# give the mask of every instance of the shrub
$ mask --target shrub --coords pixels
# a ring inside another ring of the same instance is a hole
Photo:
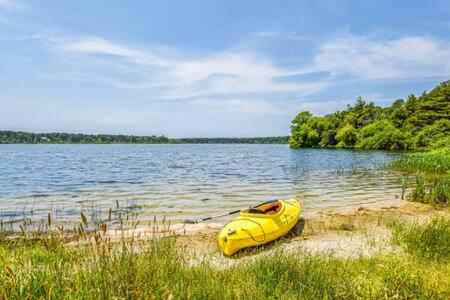
[[[337,147],[350,147],[354,146],[357,140],[357,132],[355,128],[350,124],[346,125],[340,129],[338,131],[336,135],[336,139],[338,143]]]
[[[358,140],[356,147],[363,149],[387,149],[396,150],[405,149],[409,148],[409,143],[407,138],[405,134],[397,128],[394,125],[391,121],[387,120],[381,120],[373,123],[362,128],[359,133]]]

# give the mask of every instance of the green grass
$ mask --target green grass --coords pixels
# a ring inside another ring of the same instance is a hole
[[[412,187],[411,193],[406,197],[409,201],[426,203],[434,205],[446,206],[450,201],[450,149],[449,147],[422,153],[415,153],[403,154],[397,159],[388,164],[388,167],[408,173],[415,173],[415,181]],[[402,184],[402,200],[404,197],[407,186],[404,178]]]
[[[410,172],[415,172],[419,171],[446,174],[450,174],[450,147],[440,149],[431,151],[423,153],[410,153],[401,155],[398,159],[394,160],[389,166],[395,169]]]
[[[400,221],[395,221],[390,224],[392,231],[392,239],[393,243],[404,247],[407,252],[417,256],[417,257],[442,261],[450,262],[450,221],[448,218],[440,217],[435,217],[424,223],[417,222],[411,223],[407,223]]]
[[[180,254],[174,237],[142,242],[132,240],[110,241],[95,233],[86,233],[70,238],[62,234],[45,232],[35,235],[26,234],[23,238],[8,238],[4,236],[0,241],[0,299],[46,298],[51,299],[76,298],[97,299],[123,298],[190,299],[309,299],[332,298],[349,299],[411,298],[426,299],[448,299],[450,292],[448,282],[448,261],[440,262],[430,261],[415,252],[392,255],[380,255],[370,258],[346,259],[309,254],[301,251],[291,254],[277,253],[224,269],[216,268],[207,260],[195,266],[189,265],[189,258]],[[447,235],[433,234],[426,251],[430,253],[437,251],[439,258],[449,249],[442,246]],[[411,227],[413,231],[424,232],[422,227]],[[405,237],[407,231],[398,231],[399,237]],[[430,226],[442,230],[443,224]],[[411,243],[415,248],[423,239]]]
[[[433,176],[429,179],[427,183],[425,174],[421,173],[417,173],[415,177],[415,183],[412,188],[411,194],[407,196],[407,199],[414,202],[418,202],[425,203],[433,205],[437,207],[444,207],[448,205],[450,201],[450,175],[437,176],[439,177]]]

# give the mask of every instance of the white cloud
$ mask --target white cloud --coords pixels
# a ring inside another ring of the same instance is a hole
[[[295,74],[295,71],[277,66],[269,59],[248,50],[237,51],[233,50],[214,53],[200,57],[185,57],[176,49],[165,47],[144,48],[130,46],[95,37],[87,37],[74,41],[54,41],[53,45],[58,54],[73,61],[77,60],[76,69],[81,70],[80,60],[85,62],[87,76],[74,74],[74,80],[79,80],[84,77],[88,79],[98,78],[104,83],[112,84],[117,87],[146,90],[159,99],[174,99],[233,94],[292,93],[306,95],[317,92],[325,87],[324,82],[312,82],[304,83],[283,78]],[[123,74],[125,72],[136,75],[140,77],[130,83],[127,79],[120,80],[114,72]],[[70,55],[78,55],[80,59],[76,59]],[[105,71],[109,71],[107,76],[101,75]],[[66,75],[71,72],[64,72]],[[96,69],[92,70],[93,65]]]
[[[357,84],[373,80],[388,80],[419,79],[426,77],[439,77],[446,78],[450,73],[450,48],[448,43],[430,37],[416,36],[382,40],[349,34],[320,43],[309,65],[295,65],[287,67],[278,66],[274,59],[263,56],[255,49],[242,48],[198,55],[186,55],[178,49],[167,47],[139,47],[95,37],[86,37],[71,40],[51,39],[53,47],[64,62],[64,70],[60,72],[42,73],[43,78],[52,79],[96,82],[127,90],[147,101],[173,100],[184,101],[186,106],[203,112],[212,111],[226,115],[237,114],[259,116],[289,115],[304,109],[323,114],[339,109],[343,109],[352,99],[331,101],[320,96],[320,93],[340,84]],[[131,123],[140,121],[133,117],[124,123]],[[114,118],[106,118],[102,122],[107,123],[112,122]],[[378,102],[379,98],[384,99],[383,95],[377,95],[377,99],[367,98]],[[323,74],[307,79],[310,74]]]
[[[302,34],[298,32],[294,31],[287,31],[275,30],[273,31],[261,31],[253,33],[252,35],[257,38],[278,38],[290,40],[295,41],[307,41],[309,42],[314,40],[315,39],[312,35]]]
[[[450,42],[444,41],[424,36],[413,36],[394,39],[390,39],[381,41],[377,40],[372,40],[367,37],[355,36],[349,36],[340,38],[326,42],[320,45],[319,51],[315,57],[313,69],[317,71],[322,71],[329,72],[336,77],[347,75],[356,76],[362,79],[406,79],[430,77],[440,77],[445,78],[450,76]]]
[[[347,35],[320,44],[310,66],[292,66],[292,68],[280,67],[270,58],[262,56],[255,50],[227,50],[197,57],[186,57],[177,49],[166,47],[155,47],[151,48],[135,47],[96,37],[87,37],[72,41],[57,41],[54,45],[60,55],[79,55],[76,65],[77,71],[85,74],[74,74],[74,80],[95,80],[121,88],[143,90],[159,99],[178,99],[198,97],[212,97],[228,95],[242,95],[257,95],[292,94],[298,97],[312,95],[328,88],[333,82],[337,83],[352,76],[358,80],[389,79],[405,79],[431,77],[448,77],[450,73],[450,46],[448,42],[422,36],[414,36],[380,41],[364,36]],[[321,72],[331,75],[332,80],[323,77],[315,80],[305,80],[289,78],[296,75],[307,75],[315,72]],[[260,32],[259,35],[272,35],[278,32]],[[133,80],[126,78],[125,74],[134,74]],[[80,61],[85,61],[86,65],[80,65]]]
[[[260,37],[276,37],[280,35],[282,33],[279,31],[261,31],[253,33],[253,36]]]
[[[90,54],[110,55],[119,57],[134,63],[148,65],[166,66],[171,63],[151,53],[152,52],[126,46],[96,37],[87,37],[71,42],[63,42],[58,45],[62,51],[74,52]]]

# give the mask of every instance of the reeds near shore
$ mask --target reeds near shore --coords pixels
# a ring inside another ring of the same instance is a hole
[[[392,168],[403,171],[410,172],[414,173],[419,171],[424,172],[428,172],[444,174],[449,174],[450,170],[450,147],[440,149],[422,153],[410,153],[401,155],[398,159],[394,160],[390,165]]]
[[[412,192],[410,197],[411,201],[431,204],[444,206],[449,204],[450,198],[450,176],[444,176],[436,178],[430,179],[428,185],[426,182],[425,175],[421,173],[417,173],[415,180],[415,186],[412,188]]]
[[[388,167],[402,171],[409,175],[414,174],[415,180],[411,187],[411,193],[406,198],[407,200],[435,205],[444,206],[448,205],[450,201],[450,148],[444,148],[424,153],[413,153],[405,154],[390,163]],[[407,187],[404,177],[402,180],[402,200],[404,198]]]

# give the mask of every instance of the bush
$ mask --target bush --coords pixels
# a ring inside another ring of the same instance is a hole
[[[406,100],[398,99],[389,107],[382,108],[371,103],[367,103],[359,97],[354,105],[349,105],[346,110],[336,112],[322,117],[315,116],[306,111],[299,113],[292,122],[291,131],[291,147],[320,147],[334,146],[342,148],[380,149],[394,150],[433,149],[450,146],[450,81],[445,81],[428,93],[424,92],[419,98],[411,94]]]
[[[391,121],[387,120],[381,120],[373,123],[364,127],[360,130],[357,143],[355,148],[368,149],[381,149],[400,150],[409,148],[408,140],[405,134],[397,128],[394,125]]]
[[[357,140],[357,130],[350,124],[346,125],[340,129],[338,131],[336,135],[336,139],[338,143],[337,147],[353,147],[355,144]]]

